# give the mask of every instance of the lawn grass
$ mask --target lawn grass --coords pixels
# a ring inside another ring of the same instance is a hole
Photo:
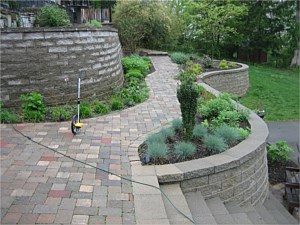
[[[247,107],[253,110],[257,108],[263,108],[266,112],[265,120],[270,121],[278,121],[299,120],[299,71],[293,70],[283,70],[266,66],[260,65],[249,65],[249,72],[250,86],[245,96],[241,98],[240,102]]]

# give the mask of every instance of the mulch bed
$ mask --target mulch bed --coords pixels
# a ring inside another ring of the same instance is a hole
[[[138,149],[140,159],[143,165],[160,165],[177,163],[191,160],[196,159],[207,157],[214,154],[210,153],[204,146],[202,141],[197,139],[193,139],[189,142],[196,146],[196,152],[190,157],[183,158],[179,157],[175,154],[175,145],[180,142],[183,142],[183,136],[182,132],[176,131],[174,136],[171,138],[167,138],[166,142],[165,142],[168,148],[168,155],[167,159],[157,159],[159,160],[148,159],[147,154],[147,150],[148,148],[146,143],[145,142],[140,145]],[[243,122],[242,124],[241,122],[239,127],[245,128],[250,127],[249,123],[247,122]],[[228,149],[231,148],[239,143],[238,141],[238,143],[234,143],[233,145],[228,146]],[[201,124],[201,119],[197,118],[197,123]]]

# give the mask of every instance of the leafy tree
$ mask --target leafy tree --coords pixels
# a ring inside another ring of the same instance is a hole
[[[62,9],[55,5],[50,5],[52,6],[44,6],[41,10],[37,15],[36,19],[36,23],[40,25],[38,26],[45,27],[53,27],[66,26],[70,25],[70,19],[67,13],[64,9]]]
[[[270,52],[271,56],[275,57],[275,64],[279,64],[278,60],[285,60],[289,63],[294,50],[296,47],[296,33],[297,29],[296,25],[295,14],[296,1],[272,1],[244,1],[248,8],[248,15],[244,17],[238,29],[244,36],[242,44],[240,46],[251,53]],[[282,64],[288,64],[285,62],[279,62]]]
[[[135,53],[138,47],[159,48],[163,48],[166,46],[173,46],[179,35],[176,24],[177,20],[173,13],[166,3],[158,0],[149,1],[145,0],[134,0],[130,1],[117,1],[113,16],[113,20],[119,31],[121,42],[125,48],[130,53]]]
[[[219,1],[194,1],[190,0],[186,7],[186,11],[189,15],[188,20],[188,25],[191,30],[190,34],[194,40],[195,39],[206,46],[206,50],[210,50],[210,54],[212,59],[218,49],[219,51],[220,44],[222,40],[229,36],[234,37],[238,35],[237,29],[233,25],[235,22],[240,20],[243,16],[247,14],[247,7],[243,4],[235,4],[233,0]],[[238,39],[231,38],[232,42],[233,41]]]

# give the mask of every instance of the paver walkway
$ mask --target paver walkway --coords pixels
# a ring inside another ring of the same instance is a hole
[[[32,224],[36,223],[57,224],[134,224],[135,220],[132,186],[130,182],[122,180],[116,176],[108,174],[62,156],[40,146],[21,136],[9,125],[1,125],[1,224]],[[98,167],[131,178],[130,160],[136,160],[138,156],[136,147],[131,147],[131,143],[140,136],[145,134],[179,117],[179,104],[176,97],[176,90],[177,82],[172,78],[179,73],[177,67],[168,57],[151,57],[156,69],[155,73],[147,77],[147,83],[150,90],[150,97],[148,101],[137,106],[120,112],[105,116],[84,120],[84,126],[79,134],[75,136],[70,132],[70,122],[56,123],[30,124],[17,124],[16,128],[34,140],[75,158]]]

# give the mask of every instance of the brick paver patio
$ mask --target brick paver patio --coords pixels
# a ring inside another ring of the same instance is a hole
[[[135,224],[134,197],[132,193],[132,184],[127,181],[72,160],[34,143],[21,136],[9,125],[1,125],[1,224],[32,224],[36,223],[45,224]],[[166,124],[179,116],[180,112],[176,94],[177,81],[173,79],[178,73],[177,66],[171,62],[168,57],[151,57],[157,71],[146,78],[150,92],[149,100],[132,108],[105,116],[83,120],[84,124],[80,134],[73,136],[70,130],[70,122],[31,124],[19,124],[14,126],[19,130],[34,140],[48,146],[77,159],[131,179],[131,170],[130,161],[139,160],[136,146],[131,145],[139,136],[144,135]]]

